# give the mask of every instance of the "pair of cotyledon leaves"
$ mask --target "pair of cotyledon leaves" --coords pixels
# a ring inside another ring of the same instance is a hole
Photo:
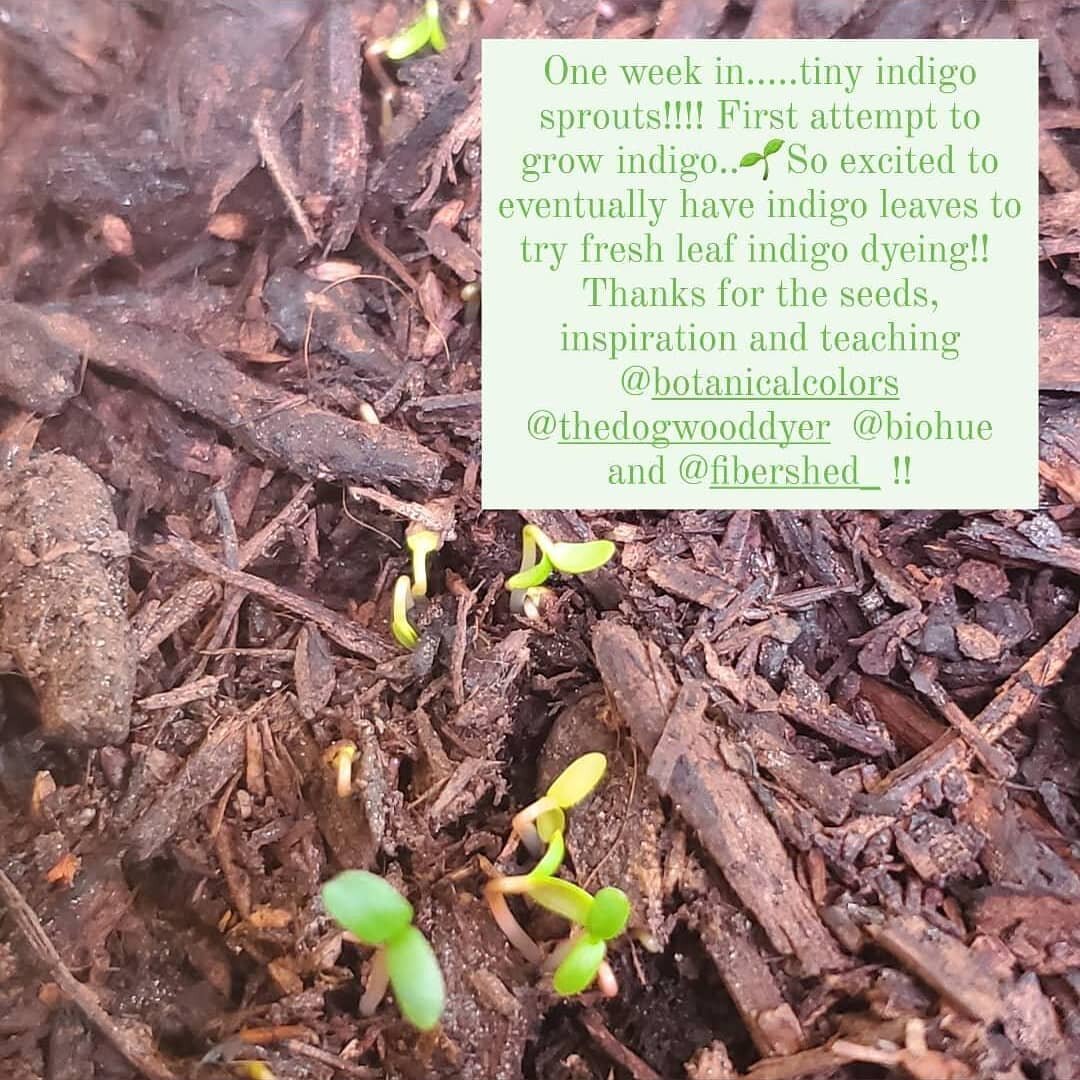
[[[322,892],[324,903],[331,916],[362,943],[382,950],[391,987],[401,1013],[419,1030],[430,1030],[439,1022],[445,1003],[445,983],[433,950],[424,935],[413,925],[414,911],[412,905],[381,877],[362,870],[347,870],[324,884]]]

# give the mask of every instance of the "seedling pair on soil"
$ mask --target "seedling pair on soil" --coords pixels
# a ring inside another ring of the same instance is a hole
[[[428,589],[427,558],[441,546],[442,538],[432,530],[410,528],[406,536],[406,544],[410,551],[412,562],[412,579],[407,575],[400,575],[395,583],[392,599],[391,630],[396,640],[405,648],[414,649],[420,638],[409,619],[409,613],[415,607],[417,599],[426,599]]]
[[[422,1032],[434,1028],[442,1015],[445,1002],[445,984],[435,955],[425,936],[413,925],[414,911],[412,905],[385,880],[366,871],[348,869],[323,885],[322,896],[326,909],[337,922],[362,943],[376,949],[367,985],[359,1007],[362,1016],[372,1016],[390,985],[402,1015]]]
[[[506,587],[510,592],[510,607],[514,613],[533,613],[544,592],[542,587],[555,570],[567,574],[582,574],[604,565],[614,554],[615,546],[609,539],[577,543],[552,541],[538,526],[529,524],[522,529],[522,555],[520,571],[507,580]],[[392,598],[391,629],[396,640],[407,649],[414,649],[420,639],[408,616],[418,601],[427,597],[427,557],[441,546],[441,537],[432,530],[410,529],[405,540],[412,557],[412,579],[402,574],[395,582]]]
[[[553,987],[563,996],[582,992],[597,981],[604,996],[614,996],[618,989],[614,974],[606,961],[607,942],[624,932],[630,913],[629,901],[622,891],[608,886],[593,896],[577,885],[555,876],[565,856],[565,812],[588,796],[604,776],[608,762],[602,753],[589,753],[575,760],[558,776],[543,796],[513,817],[512,838],[504,855],[509,854],[518,839],[540,860],[528,874],[493,878],[484,889],[492,914],[509,941],[532,963],[542,963],[542,951],[516,921],[506,901],[506,895],[521,895],[570,921],[575,927],[570,937],[556,949],[548,963],[555,965]]]

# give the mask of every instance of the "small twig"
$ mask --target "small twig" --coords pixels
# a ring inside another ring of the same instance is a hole
[[[284,1048],[297,1055],[319,1062],[348,1076],[356,1077],[360,1080],[377,1080],[386,1074],[380,1069],[357,1065],[343,1060],[339,1057],[321,1049],[296,1040],[289,1039],[282,1044]]]
[[[318,237],[297,197],[299,182],[286,156],[279,134],[270,124],[267,111],[264,105],[257,113],[252,123],[252,129],[261,158],[284,200],[292,218],[301,231],[310,249],[318,246]]]
[[[241,589],[258,596],[302,619],[314,623],[330,638],[349,651],[380,663],[396,655],[389,642],[380,636],[353,623],[324,605],[300,596],[267,580],[246,572],[230,570],[194,543],[178,536],[174,536],[149,551],[152,556],[168,555],[220,580],[226,585]]]
[[[620,1042],[607,1027],[598,1012],[588,1007],[582,1014],[582,1023],[589,1035],[601,1050],[615,1063],[628,1071],[635,1080],[662,1080],[661,1076],[650,1065]]]
[[[145,1050],[138,1045],[136,1039],[117,1024],[103,1008],[95,992],[89,987],[79,982],[64,963],[33,910],[6,874],[0,869],[0,894],[16,924],[36,957],[47,969],[52,979],[93,1025],[139,1073],[150,1080],[178,1080],[176,1075],[152,1048]]]

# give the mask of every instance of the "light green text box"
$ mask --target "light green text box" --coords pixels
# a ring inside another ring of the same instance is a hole
[[[1037,502],[1037,44],[1032,41],[937,42],[933,41],[487,41],[483,45],[483,501],[486,508],[908,507],[953,508],[1031,506]]]

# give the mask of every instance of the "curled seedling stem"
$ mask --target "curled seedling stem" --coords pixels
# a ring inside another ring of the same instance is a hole
[[[356,743],[349,741],[345,741],[334,744],[327,752],[326,757],[327,762],[336,772],[336,793],[341,798],[347,798],[351,792],[352,784],[352,764],[357,752]]]
[[[391,630],[396,640],[406,649],[414,649],[419,641],[419,636],[409,620],[409,613],[415,604],[414,596],[408,575],[401,575],[396,579],[392,597]]]
[[[552,541],[538,526],[530,524],[522,528],[522,557],[519,572],[507,579],[506,588],[511,591],[510,605],[513,612],[519,614],[524,611],[526,599],[530,592],[543,585],[555,570],[568,574],[582,574],[603,566],[614,555],[615,547],[610,540],[598,540],[578,543]]]
[[[413,924],[413,907],[387,881],[366,871],[347,870],[327,882],[322,889],[324,905],[331,916],[360,942],[376,949],[368,985],[361,1001],[361,1011],[369,1016],[377,1008],[389,983],[401,1014],[419,1030],[430,1030],[438,1024],[445,1004],[445,983],[433,950],[424,936]]]
[[[601,781],[606,771],[607,761],[602,753],[592,752],[575,759],[552,783],[542,797],[519,812],[512,821],[512,829],[531,852],[538,855],[554,833],[564,828],[565,810],[575,806],[587,797]]]

